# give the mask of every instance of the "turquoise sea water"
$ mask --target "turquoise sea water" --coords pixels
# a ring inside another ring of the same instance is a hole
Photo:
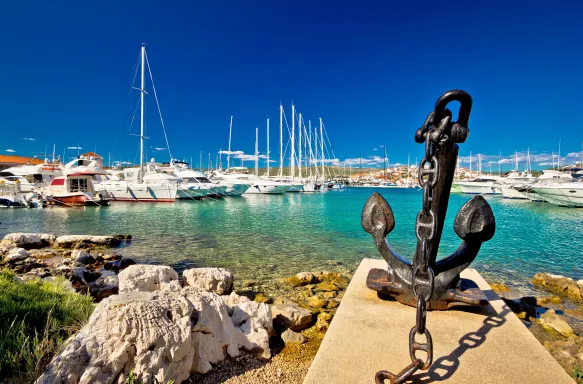
[[[337,260],[353,270],[364,257],[379,257],[371,238],[360,226],[360,216],[363,205],[374,189],[352,188],[320,194],[287,194],[280,196],[249,195],[244,197],[202,201],[181,201],[174,203],[113,203],[108,207],[28,209],[0,209],[0,236],[13,232],[49,232],[57,234],[132,234],[135,240],[121,252],[145,262],[165,263],[179,269],[194,266],[215,266],[229,268],[240,279],[270,279],[293,274],[300,271],[329,269],[327,260]],[[566,275],[578,279],[583,279],[581,251],[583,247],[583,209],[560,208],[547,204],[507,200],[496,197],[487,197],[496,217],[497,229],[493,239],[485,244],[473,265],[492,282],[503,282],[515,286],[525,286],[535,272],[544,271]],[[421,205],[421,191],[381,188],[380,192],[389,202],[396,217],[396,229],[388,236],[391,242],[403,255],[412,256],[415,247],[414,221]],[[440,250],[440,256],[448,255],[456,249],[460,241],[453,231],[453,220],[458,210],[471,196],[452,195]]]

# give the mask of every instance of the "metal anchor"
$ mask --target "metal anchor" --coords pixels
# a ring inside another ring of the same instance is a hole
[[[460,305],[480,306],[489,304],[487,298],[472,281],[460,278],[459,273],[469,266],[478,254],[482,243],[491,239],[495,231],[495,219],[490,206],[482,196],[476,195],[462,207],[455,218],[454,230],[462,242],[454,253],[436,262],[436,258],[441,237],[457,160],[459,148],[457,144],[465,141],[469,133],[467,126],[472,105],[471,95],[463,91],[455,90],[443,94],[436,102],[434,110],[430,113],[422,127],[416,131],[415,140],[419,143],[425,143],[425,156],[419,166],[419,183],[423,188],[423,206],[416,221],[417,248],[411,264],[391,246],[385,237],[395,228],[395,220],[391,207],[383,197],[375,192],[368,199],[362,211],[361,223],[365,231],[372,235],[378,251],[388,264],[388,269],[371,269],[367,279],[367,286],[404,304],[419,307],[419,296],[424,297],[426,309],[443,310]],[[451,100],[460,102],[458,122],[451,122],[452,114],[446,107]]]

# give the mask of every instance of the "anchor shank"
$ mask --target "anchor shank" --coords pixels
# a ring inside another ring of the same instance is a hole
[[[434,238],[427,243],[429,257],[429,266],[433,268],[435,267],[437,255],[449,201],[451,187],[457,163],[458,152],[459,148],[457,144],[452,143],[450,140],[445,140],[437,151],[436,155],[439,165],[440,173],[437,185],[433,188],[433,196],[431,204],[431,210],[435,215],[437,223]],[[415,256],[416,265],[423,263],[423,248],[422,241],[418,239]],[[422,227],[421,231],[430,231]]]

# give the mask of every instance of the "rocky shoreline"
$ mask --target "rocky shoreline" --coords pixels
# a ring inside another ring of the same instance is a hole
[[[198,383],[270,383],[274,382],[301,383],[338,308],[353,272],[333,261],[327,263],[339,271],[302,272],[267,285],[255,280],[236,281],[230,272],[220,268],[195,268],[183,270],[181,275],[168,266],[140,264],[117,253],[114,248],[131,241],[131,236],[56,236],[49,234],[14,233],[5,236],[0,245],[1,266],[13,270],[21,280],[37,279],[52,280],[62,277],[69,289],[91,296],[97,305],[87,325],[67,342],[62,353],[54,358],[37,383],[76,382],[125,382],[129,376],[144,382],[150,380]],[[537,273],[532,280],[532,285],[550,294],[515,298],[511,289],[502,284],[490,284],[495,290],[567,372],[579,382],[583,382],[583,282],[556,275]]]
[[[0,245],[1,265],[16,273],[20,280],[54,280],[62,277],[69,289],[91,296],[97,305],[87,324],[67,342],[62,353],[54,358],[36,383],[77,382],[125,382],[130,376],[144,383],[155,379],[159,382],[211,382],[224,381],[227,374],[228,382],[301,382],[340,303],[352,275],[335,272],[303,272],[266,287],[259,282],[250,280],[234,283],[232,273],[220,268],[195,268],[184,270],[181,276],[170,267],[135,263],[133,259],[122,257],[112,248],[131,240],[131,236],[56,236],[49,234],[14,233],[5,236]]]

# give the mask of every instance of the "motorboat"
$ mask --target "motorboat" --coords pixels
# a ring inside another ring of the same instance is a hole
[[[35,186],[29,183],[27,179],[21,176],[15,176],[11,175],[9,176],[0,177],[0,207],[7,208],[34,207],[43,207],[43,202],[34,191]]]
[[[247,183],[251,186],[246,190],[245,194],[282,194],[287,191],[290,187],[288,184],[267,179],[263,179],[253,174],[250,174],[249,170],[245,167],[230,167],[225,172],[217,173],[217,177],[221,178],[220,184],[224,181],[231,182]]]
[[[501,194],[501,191],[499,187],[499,182],[501,178],[497,176],[480,176],[471,180],[465,181],[459,181],[454,184],[464,193],[467,194]]]
[[[0,172],[0,177],[6,177],[15,176],[24,178],[31,186],[30,191],[35,187],[40,187],[48,185],[54,177],[60,176],[64,173],[62,171],[63,165],[59,162],[51,162],[47,159],[43,164],[31,165],[30,164],[17,166],[5,169]]]
[[[576,182],[552,183],[544,183],[531,185],[530,188],[534,193],[546,201],[556,205],[570,207],[583,207],[583,181],[578,181]]]
[[[99,206],[107,205],[110,199],[104,191],[98,190],[93,182],[92,175],[86,174],[68,174],[68,175],[56,177],[51,181],[50,185],[39,189],[39,193],[48,204],[70,206],[88,206],[92,205]]]
[[[196,199],[206,197],[221,197],[226,195],[227,186],[212,182],[209,179],[205,173],[188,168],[188,164],[183,162],[173,161],[171,164],[174,170],[174,174],[181,180],[178,184],[176,199]]]

